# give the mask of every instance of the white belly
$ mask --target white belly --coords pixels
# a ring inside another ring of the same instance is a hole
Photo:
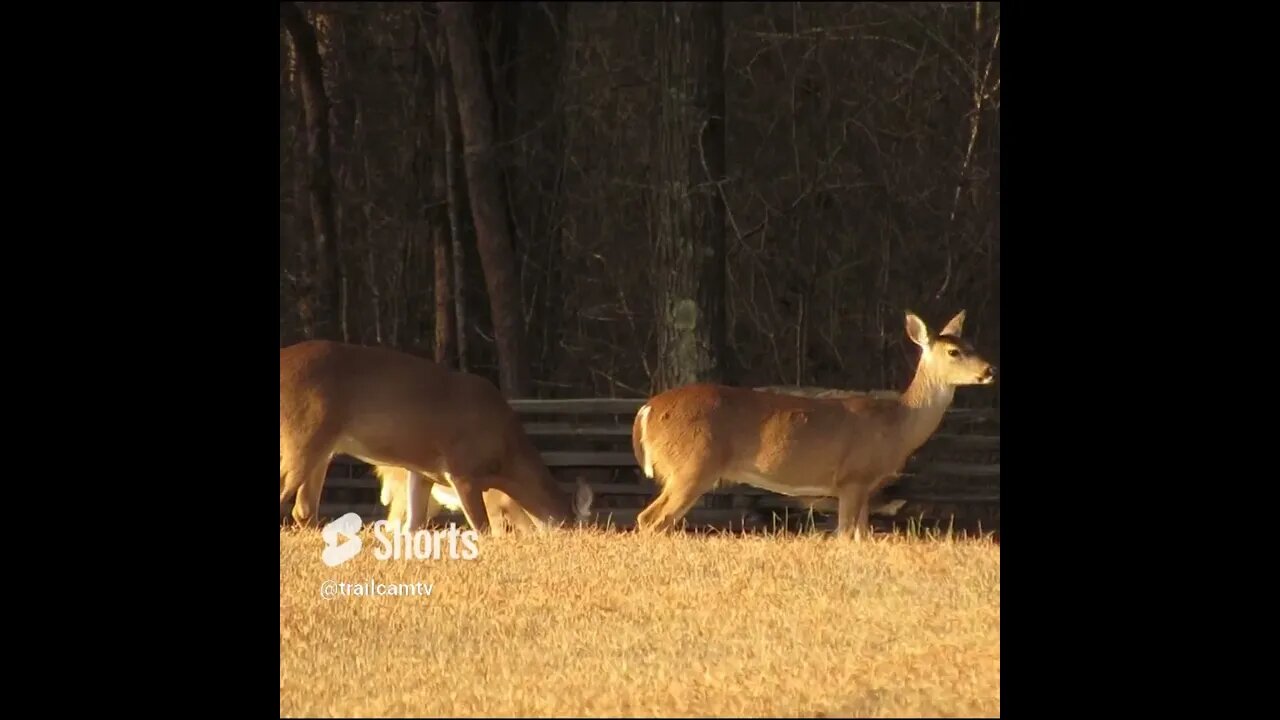
[[[783,482],[777,479],[749,472],[730,474],[727,479],[783,495],[811,497],[816,496],[833,496],[835,492],[834,487],[828,484],[819,484],[809,481],[803,484],[794,485]]]
[[[348,436],[340,439],[335,448],[334,454],[346,455],[362,462],[373,465],[396,467],[404,467],[399,458],[391,456],[373,452],[366,446],[354,438]],[[415,468],[410,469],[439,478],[444,471],[440,468]]]
[[[389,458],[380,457],[371,451],[356,439],[349,437],[341,437],[335,446],[334,455],[346,455],[368,464],[399,467],[398,463],[393,461]]]

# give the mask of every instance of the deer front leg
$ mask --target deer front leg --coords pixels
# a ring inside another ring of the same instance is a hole
[[[837,535],[843,538],[858,541],[870,537],[869,518],[869,505],[870,487],[854,482],[849,482],[841,486],[838,491],[838,522]]]
[[[484,491],[484,500],[492,530],[495,536],[509,531],[514,533],[523,532],[536,532],[538,528],[521,506],[508,495],[500,490],[494,489]]]

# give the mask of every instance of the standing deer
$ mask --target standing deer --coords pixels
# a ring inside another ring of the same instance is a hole
[[[292,516],[301,525],[314,525],[328,466],[334,454],[345,454],[375,466],[393,466],[443,480],[451,486],[470,525],[479,533],[490,528],[483,493],[496,488],[524,509],[540,528],[585,519],[593,498],[589,486],[579,480],[572,498],[561,491],[524,430],[518,416],[493,384],[478,375],[454,371],[430,361],[390,349],[316,340],[295,344],[280,350],[280,402],[281,506],[296,494]],[[408,502],[406,526],[414,526],[414,502]]]
[[[633,423],[633,448],[643,473],[661,486],[660,495],[638,515],[637,526],[644,531],[669,530],[717,481],[745,484],[793,497],[834,496],[838,502],[838,535],[856,540],[869,535],[869,498],[899,473],[909,458],[936,430],[952,402],[956,386],[992,384],[996,368],[977,354],[972,346],[960,337],[966,311],[962,310],[934,337],[922,320],[911,312],[906,313],[906,334],[922,350],[915,375],[907,390],[895,398],[858,397],[819,399],[707,384],[694,384],[662,392],[640,408]]]
[[[403,529],[413,531],[423,528],[444,508],[459,512],[462,508],[458,496],[443,479],[429,477],[401,468],[386,466],[376,466],[373,471],[380,481],[380,503],[388,508],[387,521],[393,532]],[[525,511],[500,490],[492,489],[484,491],[484,502],[491,531],[497,536],[509,528],[515,530],[534,530],[535,526]]]

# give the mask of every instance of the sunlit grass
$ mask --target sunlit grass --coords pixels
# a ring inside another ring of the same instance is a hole
[[[815,716],[994,716],[999,714],[999,547],[987,540],[899,535],[857,545],[822,535],[680,535],[661,537],[591,530],[480,539],[477,560],[376,560],[373,537],[365,533],[362,553],[336,569],[323,565],[318,530],[281,532],[281,714],[318,716]],[[324,581],[431,584],[431,597],[320,597]]]

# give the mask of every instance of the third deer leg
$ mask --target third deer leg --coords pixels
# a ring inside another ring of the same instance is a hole
[[[856,527],[859,533],[864,537],[871,537],[871,531],[869,519],[872,502],[872,498],[869,492],[867,497],[864,501],[859,512]]]
[[[465,517],[473,529],[479,534],[484,534],[490,527],[489,519],[484,500],[484,488],[471,478],[446,473],[446,477],[453,487],[457,495]]]
[[[396,489],[391,493],[386,517],[388,530],[393,533],[399,532],[403,528],[405,519],[407,514],[406,510],[407,500],[406,493],[400,489]]]
[[[837,534],[841,537],[849,539],[858,540],[869,536],[869,489],[865,486],[857,484],[849,484],[840,488],[838,492],[838,525]]]
[[[483,493],[485,507],[492,535],[497,536],[504,535],[508,531],[507,522],[507,512],[500,499],[501,491],[490,489]]]
[[[431,493],[433,481],[415,473],[405,473],[407,481],[402,487],[397,480],[393,490],[387,518],[389,526],[393,532],[403,530],[412,531],[426,527],[431,519],[439,513],[442,507],[440,503]],[[411,494],[408,486],[413,483],[421,483]],[[412,524],[410,524],[410,511],[412,507]]]
[[[669,499],[669,494],[664,486],[656,497],[637,515],[636,524],[637,529],[642,530],[650,527],[656,522],[656,518],[660,516]]]
[[[503,487],[495,496],[508,521],[519,527],[530,529],[547,529],[555,523],[553,514],[559,514],[563,508],[562,499],[553,485],[549,488],[540,483],[526,481],[518,474],[495,475],[487,479],[486,487],[492,490]],[[486,493],[487,502],[491,493]]]
[[[536,531],[537,528],[524,509],[509,496],[500,490],[491,489],[484,492],[484,500],[493,533],[497,535],[505,532],[509,525],[512,532]]]
[[[330,457],[328,452],[291,452],[285,453],[281,459],[281,474],[284,479],[280,498],[281,506],[296,493],[292,516],[296,523],[301,526],[307,526],[315,524],[318,518],[318,510]]]
[[[419,498],[418,498],[421,509],[415,512],[415,517],[421,518],[417,528],[426,528],[429,522],[441,512],[443,506],[435,497],[431,492],[434,482],[430,480],[424,480]]]
[[[656,499],[640,513],[637,519],[637,528],[643,531],[665,531],[670,529],[687,514],[700,497],[713,487],[717,477],[699,472],[690,472],[680,475],[674,475],[666,482],[662,491]]]
[[[427,527],[430,520],[441,511],[441,505],[431,492],[436,481],[417,472],[407,471],[406,493],[407,501],[406,506],[408,515],[404,520],[404,525],[408,531],[414,531]]]

